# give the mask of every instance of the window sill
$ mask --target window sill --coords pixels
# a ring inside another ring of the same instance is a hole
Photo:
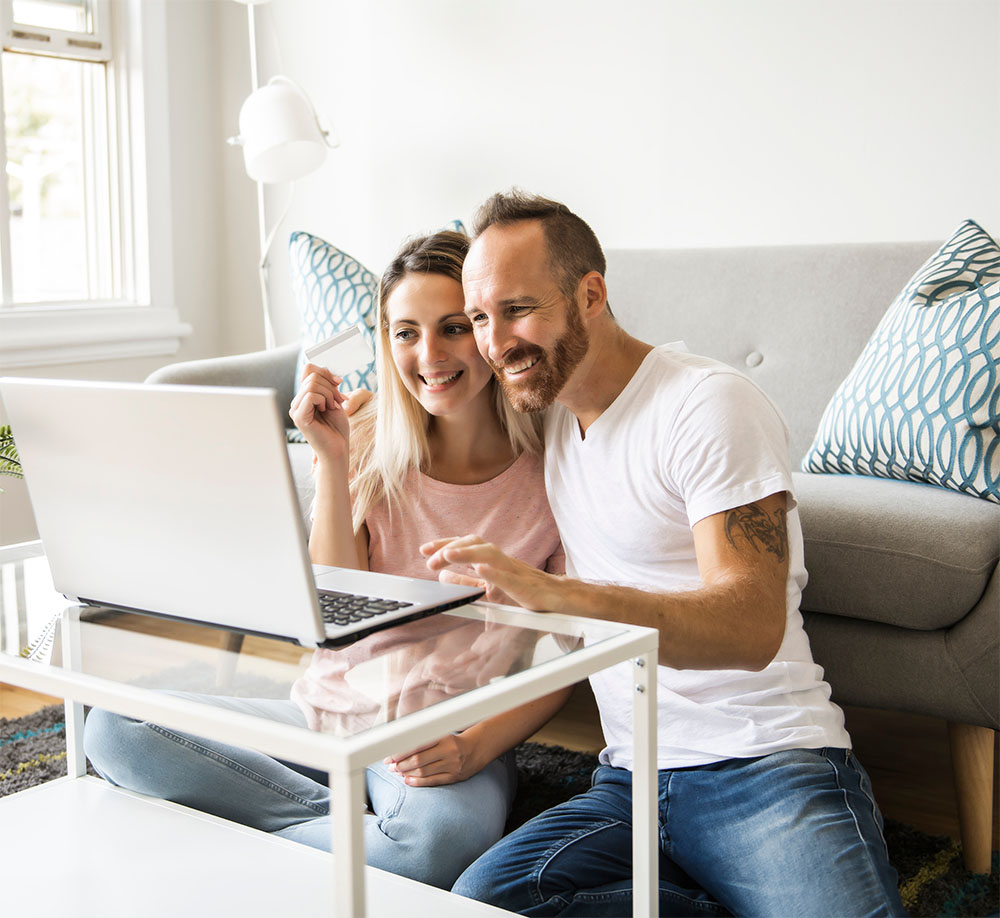
[[[21,368],[177,353],[181,339],[192,333],[192,325],[180,321],[176,309],[148,306],[123,305],[78,306],[43,306],[0,309],[0,371]]]

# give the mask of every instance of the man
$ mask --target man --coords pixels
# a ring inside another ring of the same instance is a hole
[[[659,631],[658,708],[660,914],[847,915],[904,914],[867,775],[852,756],[843,717],[812,658],[797,604],[807,576],[788,460],[787,429],[778,411],[750,380],[725,365],[669,347],[655,348],[626,334],[608,308],[602,248],[587,224],[561,204],[516,192],[492,196],[479,210],[463,274],[466,306],[479,346],[516,408],[526,412],[552,407],[546,419],[546,485],[567,556],[567,577],[550,576],[506,556],[473,534],[423,545],[429,567],[448,580],[461,565],[526,607],[656,627]],[[624,663],[591,678],[607,741],[591,790],[536,817],[488,851],[462,875],[454,891],[529,915],[625,915],[631,910],[631,674]]]

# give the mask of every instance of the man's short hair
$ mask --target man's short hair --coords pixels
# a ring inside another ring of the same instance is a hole
[[[473,238],[477,237],[492,225],[503,226],[528,220],[539,220],[542,225],[548,251],[549,267],[555,276],[564,295],[571,299],[581,278],[593,270],[604,276],[606,271],[606,260],[599,241],[590,226],[563,204],[517,189],[507,192],[498,192],[486,200],[476,211],[473,222]]]

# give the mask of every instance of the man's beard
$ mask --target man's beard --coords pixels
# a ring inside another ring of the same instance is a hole
[[[536,346],[520,348],[510,354],[505,361],[505,365],[513,365],[538,355],[538,363],[532,368],[530,380],[523,382],[511,381],[501,368],[491,362],[491,366],[507,398],[518,412],[527,413],[544,410],[554,402],[571,374],[583,358],[589,348],[589,334],[574,303],[570,302],[566,311],[566,329],[549,352]]]

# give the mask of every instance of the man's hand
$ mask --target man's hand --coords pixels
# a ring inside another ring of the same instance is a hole
[[[537,611],[569,611],[564,595],[565,578],[543,572],[530,565],[507,556],[494,545],[474,535],[444,538],[425,543],[419,549],[427,559],[427,567],[437,574],[442,581],[485,586],[487,590],[487,599],[491,599],[491,592],[501,591],[522,607]],[[472,570],[472,575],[454,569],[457,567]]]
[[[517,603],[535,611],[550,611],[653,628],[660,632],[659,663],[678,669],[738,669],[754,671],[765,668],[777,655],[785,632],[789,556],[787,529],[787,495],[778,491],[753,503],[717,513],[696,522],[692,528],[701,586],[685,591],[662,592],[615,584],[596,584],[547,574],[511,558],[476,536],[442,539],[420,546],[430,569],[446,580],[453,565],[471,567],[471,576],[506,592]]]

